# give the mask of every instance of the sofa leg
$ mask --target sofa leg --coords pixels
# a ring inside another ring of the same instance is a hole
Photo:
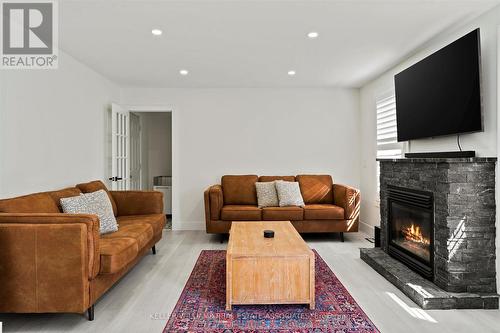
[[[153,255],[156,255],[156,249],[155,245],[152,247],[152,251]]]
[[[92,306],[88,308],[87,313],[88,311],[88,319],[89,321],[93,321],[94,319],[94,305],[92,305]]]
[[[220,234],[220,244],[224,244],[223,243],[225,239],[225,234]]]
[[[342,232],[340,232],[340,238],[341,242],[344,242],[344,233]]]

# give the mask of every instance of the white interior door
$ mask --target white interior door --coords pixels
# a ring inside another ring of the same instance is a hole
[[[138,115],[133,113],[130,113],[130,154],[130,190],[142,190],[142,182],[141,147],[141,130],[140,119]]]
[[[113,103],[112,106],[112,129],[111,133],[112,137],[112,175],[109,179],[111,182],[113,190],[130,190],[130,118],[129,111],[117,104]]]

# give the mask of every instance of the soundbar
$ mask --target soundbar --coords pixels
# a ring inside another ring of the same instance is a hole
[[[475,156],[475,151],[446,151],[444,152],[425,152],[409,153],[405,153],[405,157],[408,158],[474,158]]]

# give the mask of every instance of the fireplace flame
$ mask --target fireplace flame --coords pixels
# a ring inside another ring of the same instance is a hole
[[[416,226],[412,223],[410,227],[406,227],[402,229],[402,232],[404,236],[405,240],[406,240],[418,243],[425,245],[429,245],[430,244],[430,240],[429,239],[424,237],[419,226]]]

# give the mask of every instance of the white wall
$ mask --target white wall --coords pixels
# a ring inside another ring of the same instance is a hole
[[[412,65],[420,60],[467,33],[479,27],[481,31],[482,75],[482,97],[484,121],[484,132],[461,135],[461,142],[463,150],[475,150],[478,156],[497,156],[497,27],[500,23],[500,8],[498,7],[457,30],[444,32],[424,45],[421,50],[407,60],[391,69],[373,81],[363,87],[360,92],[361,124],[361,190],[363,194],[363,202],[361,214],[361,221],[370,225],[379,225],[380,216],[378,207],[374,204],[377,198],[376,187],[376,125],[375,102],[378,96],[394,87],[393,78],[395,74]],[[412,140],[410,144],[411,151],[416,152],[457,150],[456,135],[436,138],[417,140]]]
[[[250,173],[260,175],[312,173],[324,173],[333,175],[335,181],[358,186],[360,182],[359,175],[359,98],[357,90],[349,89],[152,89],[131,87],[122,89],[122,103],[129,105],[167,105],[173,108],[173,224],[175,229],[204,229],[203,192],[209,185],[219,183],[221,175]]]
[[[482,96],[484,127],[484,132],[461,135],[461,142],[463,150],[475,150],[478,156],[498,156],[497,150],[500,145],[497,144],[498,113],[497,100],[498,89],[497,84],[497,59],[498,55],[497,30],[500,23],[500,6],[472,21],[457,30],[443,32],[424,45],[418,52],[407,60],[391,69],[360,89],[361,130],[361,191],[363,195],[361,214],[361,222],[365,230],[371,233],[371,226],[379,225],[380,219],[379,209],[376,203],[377,196],[376,153],[376,125],[375,102],[377,97],[393,87],[393,78],[395,74],[408,67],[453,41],[471,31],[479,27],[481,31],[482,77]],[[410,151],[417,152],[457,150],[456,136],[449,136],[430,139],[412,140],[410,144]],[[500,272],[500,237],[497,236],[497,272]],[[497,194],[500,190],[497,179]],[[499,226],[497,217],[497,231]]]
[[[55,70],[1,70],[0,78],[0,198],[60,188],[91,180],[104,178],[107,167],[105,127],[107,123],[107,108],[112,101],[119,98],[119,90],[114,84],[60,50],[59,59],[59,68]]]
[[[153,178],[156,176],[172,176],[172,118],[170,112],[141,112],[136,114],[138,114],[141,122],[142,136],[141,144],[142,156],[143,190],[152,190],[153,186]]]

